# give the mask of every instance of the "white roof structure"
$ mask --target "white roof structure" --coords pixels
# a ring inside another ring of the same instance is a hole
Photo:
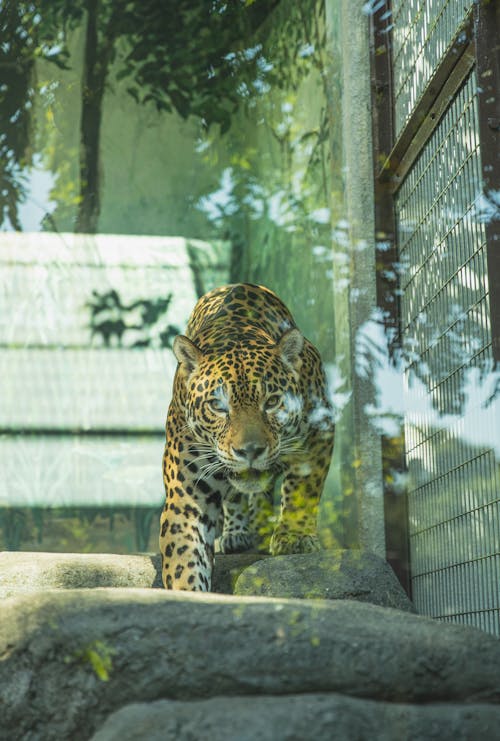
[[[228,281],[228,246],[181,238],[110,235],[41,234],[7,233],[0,234],[0,470],[0,506],[157,504],[162,498],[161,470],[162,436],[176,362],[170,347],[173,336],[183,330],[197,298],[193,271],[202,276],[204,291]]]

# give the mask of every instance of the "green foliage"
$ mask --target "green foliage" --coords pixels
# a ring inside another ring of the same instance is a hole
[[[152,551],[156,548],[157,540],[156,523],[159,516],[159,508],[126,506],[110,508],[101,506],[97,507],[63,507],[59,508],[23,507],[0,507],[0,550],[54,551],[88,553],[123,553]]]
[[[183,119],[193,114],[203,120],[207,126],[218,123],[223,133],[229,129],[231,117],[241,102],[245,86],[259,75],[259,51],[248,46],[249,39],[276,4],[276,0],[258,0],[252,3],[232,2],[193,2],[189,0],[178,0],[174,3],[155,0],[144,0],[140,3],[128,3],[120,19],[124,27],[125,43],[121,46],[118,79],[130,78],[129,92],[138,102],[155,104],[158,111],[176,111]]]
[[[330,303],[331,292],[332,252],[332,225],[341,220],[344,212],[341,122],[334,105],[340,102],[340,58],[326,41],[326,25],[323,3],[310,0],[299,3],[284,0],[253,38],[253,47],[259,49],[260,72],[235,119],[235,124],[222,142],[209,133],[206,137],[205,160],[216,162],[214,152],[218,146],[226,164],[218,189],[199,199],[197,206],[210,220],[214,236],[230,240],[235,247],[231,279],[262,283],[274,288],[293,308],[300,327],[321,349],[326,360],[333,359],[334,345]]]
[[[70,9],[70,3],[42,0],[35,2],[18,2],[14,0],[5,0],[0,6],[0,34],[2,41],[0,52],[0,224],[7,219],[15,229],[20,229],[18,206],[26,198],[26,170],[33,162],[33,148],[34,104],[37,91],[36,60],[44,58],[62,68],[67,66],[68,54],[64,44],[64,28],[59,26],[55,19],[65,17],[65,23],[74,22],[83,14],[81,8]]]
[[[30,139],[34,99],[37,88],[34,72],[36,59],[48,60],[62,70],[69,70],[71,62],[68,39],[77,27],[85,25],[84,69],[81,101],[79,194],[76,202],[78,213],[75,227],[77,231],[96,231],[100,210],[100,167],[99,158],[102,103],[112,67],[117,81],[126,80],[129,93],[138,104],[154,104],[159,112],[175,111],[183,118],[198,116],[206,127],[217,123],[223,133],[229,129],[231,117],[244,97],[244,91],[259,74],[260,57],[257,50],[246,47],[247,42],[279,0],[236,1],[231,3],[184,0],[135,0],[37,0],[31,3],[18,3],[8,0],[0,9],[0,30],[5,41],[0,52],[0,68],[4,82],[0,88],[0,112],[4,129],[0,137],[1,219],[7,218],[16,229],[20,228],[17,209],[25,194],[23,169],[31,164]],[[73,186],[68,194],[70,201],[76,199]]]
[[[85,665],[90,665],[95,674],[101,681],[106,682],[110,679],[110,675],[113,667],[112,658],[117,652],[113,647],[100,640],[96,640],[91,642],[70,656],[65,657],[65,662],[70,663],[76,661]]]
[[[0,119],[2,126],[0,133],[0,222],[7,217],[15,228],[19,228],[17,205],[25,198],[25,178],[21,169],[31,163],[30,137],[32,129],[32,115],[34,91],[32,85],[36,45],[37,23],[28,10],[28,3],[6,2],[0,5],[0,35],[2,39],[0,46]]]

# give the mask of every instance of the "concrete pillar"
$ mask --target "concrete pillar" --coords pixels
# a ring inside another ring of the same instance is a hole
[[[333,51],[342,58],[342,111],[333,111],[331,115],[342,115],[345,176],[344,190],[345,196],[346,244],[333,246],[335,251],[343,250],[342,260],[334,260],[337,266],[334,281],[337,362],[351,386],[351,397],[339,426],[344,485],[352,487],[352,495],[356,500],[358,539],[361,546],[385,557],[385,542],[381,442],[366,413],[367,405],[373,403],[376,390],[373,384],[373,374],[363,375],[357,374],[356,347],[359,332],[373,316],[376,306],[374,195],[373,191],[369,37],[369,18],[363,11],[363,3],[350,0],[325,0],[329,43],[341,46]]]

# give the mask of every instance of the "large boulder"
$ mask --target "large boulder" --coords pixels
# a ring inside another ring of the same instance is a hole
[[[195,739],[216,739],[220,741],[295,741],[306,739],[317,741],[348,740],[369,741],[462,741],[476,739],[497,739],[500,726],[500,706],[473,704],[463,705],[455,704],[415,705],[381,702],[333,694],[328,694],[261,697],[223,697],[189,702],[162,700],[151,703],[129,705],[110,716],[99,731],[92,737],[92,741],[191,741]]]
[[[500,641],[475,629],[439,623],[410,613],[352,601],[284,600],[170,592],[148,589],[93,589],[41,591],[6,600],[0,605],[0,698],[2,738],[27,740],[88,739],[111,713],[131,703],[151,702],[159,699],[193,701],[209,697],[338,694],[381,703],[415,704],[430,703],[458,704],[470,702],[472,716],[481,715],[481,739],[488,738],[487,731],[500,708]],[[337,720],[334,698],[330,713],[332,734]],[[294,738],[291,724],[284,726],[281,738]],[[497,705],[483,711],[471,707],[478,704]]]
[[[385,560],[370,552],[355,550],[337,550],[275,557],[258,561],[244,570],[237,579],[233,593],[240,595],[259,595],[273,597],[299,598],[350,599],[414,612],[414,607],[401,586],[390,566]]]

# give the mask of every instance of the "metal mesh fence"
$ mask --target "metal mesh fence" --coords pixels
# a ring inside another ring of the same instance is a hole
[[[473,4],[470,0],[459,3],[455,0],[394,0],[392,5],[393,21],[393,53],[395,122],[396,134],[399,134],[423,91],[438,63]]]
[[[476,80],[473,72],[444,116],[400,188],[395,201],[400,262],[402,268],[401,295],[402,338],[407,358],[406,383],[410,408],[405,419],[406,455],[410,478],[408,503],[413,596],[418,610],[437,618],[472,624],[500,635],[500,477],[495,446],[500,445],[498,423],[495,414],[492,359],[485,230],[481,210],[481,169],[477,119]]]

